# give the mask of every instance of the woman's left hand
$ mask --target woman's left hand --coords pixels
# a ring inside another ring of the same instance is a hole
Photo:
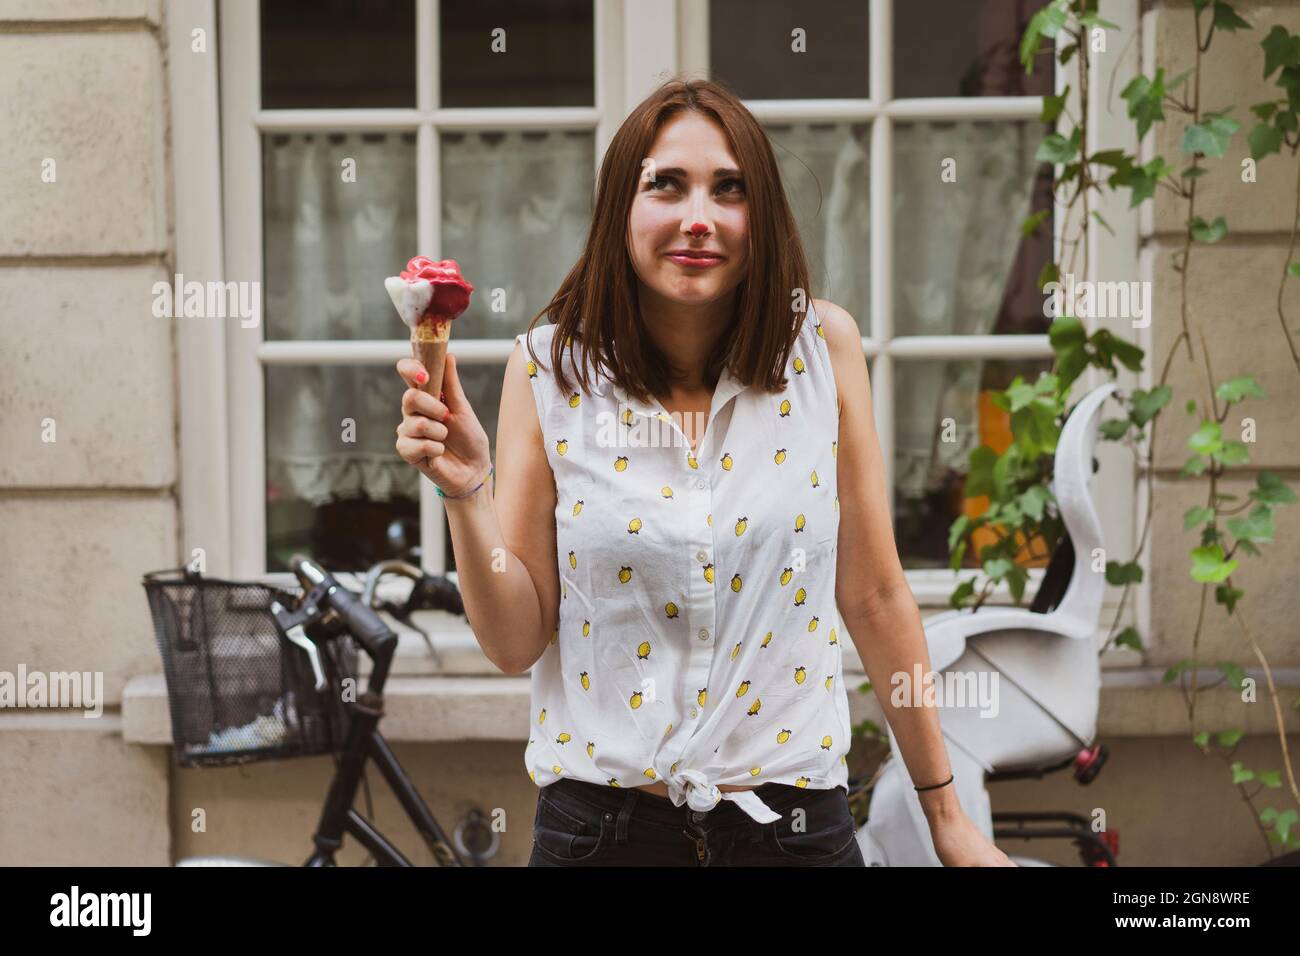
[[[935,824],[931,829],[932,841],[937,855],[944,867],[969,866],[1017,866],[1002,851],[989,841],[969,817],[962,811],[955,816]]]

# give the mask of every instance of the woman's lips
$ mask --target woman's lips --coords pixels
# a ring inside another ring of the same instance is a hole
[[[667,258],[676,263],[685,267],[698,269],[707,268],[721,264],[725,258],[718,256],[707,256],[701,257],[673,254],[668,254]]]

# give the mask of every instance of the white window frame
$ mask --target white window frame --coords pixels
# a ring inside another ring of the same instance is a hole
[[[262,281],[261,134],[270,131],[339,130],[415,131],[417,139],[418,250],[439,256],[438,129],[552,128],[594,130],[596,168],[611,137],[628,112],[662,79],[678,72],[708,71],[708,18],[706,0],[595,0],[595,107],[579,108],[445,109],[436,105],[438,0],[417,0],[417,92],[415,109],[260,110],[259,0],[222,0],[219,39],[212,0],[191,0],[184,20],[169,17],[177,222],[177,270],[190,277]],[[261,331],[218,325],[182,325],[178,337],[181,402],[181,551],[204,548],[210,573],[283,580],[266,572],[262,367],[269,365],[337,363],[391,365],[410,350],[406,340],[261,342]],[[746,106],[763,122],[813,119],[871,123],[870,154],[872,296],[869,333],[861,339],[870,365],[874,409],[890,489],[893,485],[893,375],[897,359],[978,357],[1051,358],[1047,336],[894,336],[891,202],[892,127],[895,120],[998,118],[1036,119],[1041,107],[1040,97],[996,97],[892,99],[892,0],[870,0],[870,99],[747,101]],[[1101,510],[1108,545],[1119,558],[1132,552],[1142,489],[1131,457],[1110,443],[1099,444]],[[1091,276],[1137,276],[1138,218],[1117,201],[1099,207],[1118,235],[1104,240],[1092,229]],[[443,572],[444,520],[441,502],[428,482],[421,482],[420,520],[425,570]],[[1131,124],[1095,95],[1091,117],[1100,142],[1134,148]],[[948,570],[909,570],[912,591],[923,606],[943,605],[956,580]],[[468,364],[505,362],[514,343],[509,339],[457,341],[456,357]],[[1118,23],[1126,38],[1140,27],[1138,0],[1102,0],[1101,15]],[[196,26],[205,26],[211,39],[208,56],[183,56]],[[1149,585],[1139,588],[1135,611],[1139,628],[1149,620]],[[220,132],[216,124],[217,53],[220,57]],[[1101,382],[1090,369],[1080,384],[1085,389]],[[1057,89],[1070,80],[1058,64]],[[1131,338],[1133,331],[1110,322],[1115,332]],[[1031,594],[1043,572],[1031,569]],[[1138,341],[1149,352],[1149,330]],[[1061,216],[1055,217],[1059,250]],[[1125,69],[1136,72],[1135,54]],[[994,600],[1008,600],[1004,587]]]

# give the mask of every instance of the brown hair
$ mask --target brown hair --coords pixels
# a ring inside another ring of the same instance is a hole
[[[672,367],[646,334],[639,308],[638,283],[628,248],[628,219],[646,158],[661,127],[678,112],[691,109],[714,120],[724,131],[744,178],[749,221],[747,272],[738,285],[732,324],[707,362],[705,380],[716,383],[725,365],[740,382],[769,392],[785,390],[785,363],[806,315],[811,295],[808,262],[766,132],[736,96],[720,84],[707,80],[669,79],[631,112],[614,136],[601,163],[594,213],[584,250],[548,305],[530,321],[528,332],[547,314],[556,326],[550,355],[561,392],[571,391],[560,362],[569,340],[581,342],[582,364],[574,370],[584,392],[590,393],[590,375],[602,368],[633,397],[644,403],[650,394],[667,393]],[[791,317],[794,291],[803,289],[802,306],[796,327]]]

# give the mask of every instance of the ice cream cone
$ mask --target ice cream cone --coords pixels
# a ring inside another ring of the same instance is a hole
[[[446,356],[450,338],[452,321],[467,308],[474,287],[461,276],[455,260],[433,261],[421,255],[411,259],[404,271],[385,280],[385,287],[404,323],[411,329],[412,354],[424,365],[429,377],[421,389],[436,398],[441,395]]]
[[[437,399],[442,390],[447,350],[449,345],[452,321],[448,320],[425,320],[418,323],[411,336],[413,354],[425,368],[429,377],[427,382],[420,388]]]

